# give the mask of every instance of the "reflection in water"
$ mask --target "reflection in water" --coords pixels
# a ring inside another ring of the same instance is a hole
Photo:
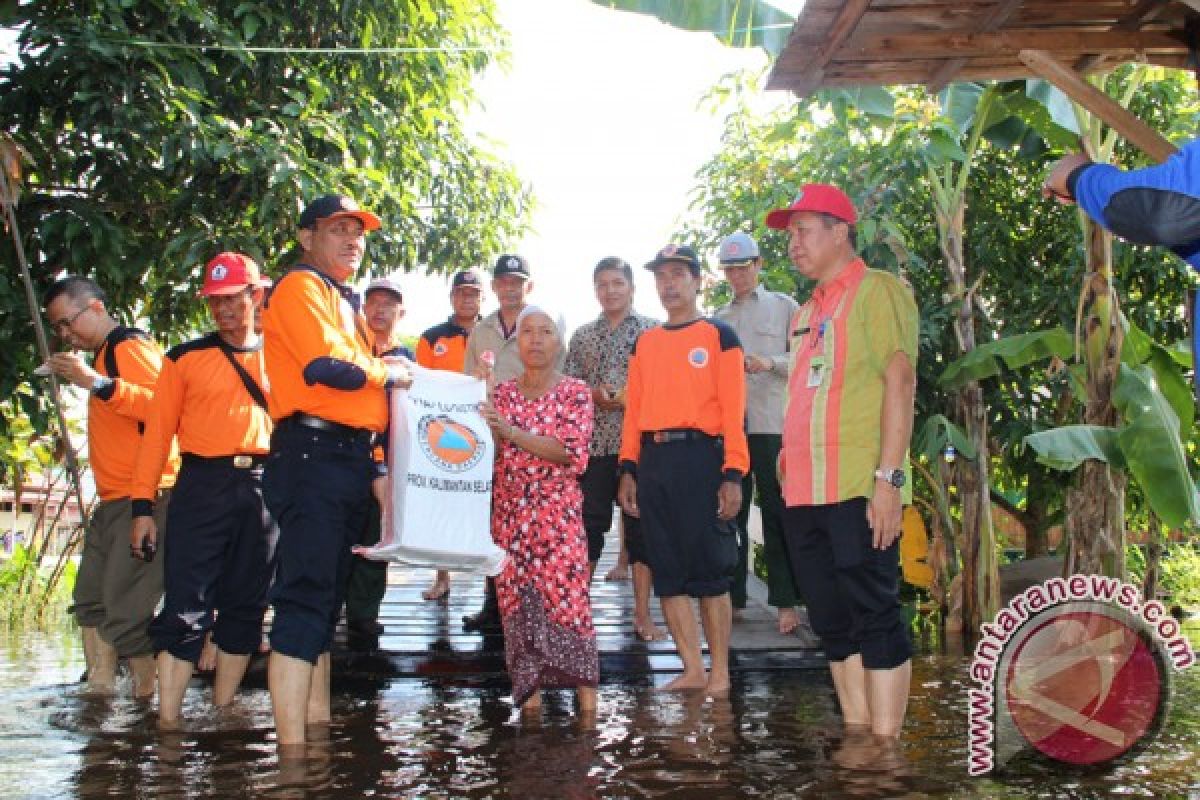
[[[426,679],[341,690],[335,696],[335,723],[298,758],[281,762],[276,755],[268,695],[262,690],[247,691],[234,711],[213,712],[200,689],[189,692],[184,731],[158,733],[152,705],[87,697],[70,680],[78,676],[78,662],[51,647],[0,657],[0,797],[258,797],[564,798],[887,797],[910,796],[1045,797],[1110,795],[1181,796],[1200,793],[1195,763],[1200,754],[1200,670],[1178,679],[1171,714],[1161,736],[1132,758],[1108,770],[1075,771],[1033,757],[1015,761],[1004,775],[976,781],[965,773],[964,662],[925,656],[916,661],[908,724],[899,745],[882,745],[871,737],[843,734],[826,672],[778,671],[737,675],[732,695],[717,699],[655,692],[643,685],[602,685],[595,719],[579,720],[570,693],[549,693],[540,717],[524,718],[508,703],[505,686]]]

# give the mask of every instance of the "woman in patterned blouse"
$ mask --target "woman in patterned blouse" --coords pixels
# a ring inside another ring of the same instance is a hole
[[[505,637],[506,663],[512,681],[514,702],[529,713],[541,708],[540,688],[576,687],[581,714],[595,711],[598,664],[595,633],[590,609],[588,552],[582,520],[582,495],[578,480],[586,466],[593,421],[593,406],[587,384],[556,372],[555,363],[563,347],[563,337],[554,319],[542,309],[530,305],[517,320],[518,351],[525,370],[519,377],[499,384],[482,411],[499,443],[493,486],[492,534],[496,543],[507,550],[508,561],[496,584]]]

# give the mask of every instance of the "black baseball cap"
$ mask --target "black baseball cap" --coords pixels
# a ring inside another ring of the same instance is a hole
[[[496,262],[493,271],[493,277],[499,277],[505,275],[518,275],[527,279],[531,276],[528,263],[526,259],[520,255],[508,254],[504,254],[499,257]]]
[[[353,199],[344,195],[325,195],[314,200],[306,207],[299,217],[298,226],[302,228],[314,228],[319,220],[343,217],[352,217],[362,222],[365,231],[378,230],[381,226],[381,221],[376,215],[368,211],[361,209]]]
[[[701,271],[701,263],[694,249],[688,246],[670,244],[659,250],[654,259],[644,265],[646,269],[653,270],[665,263],[676,262],[687,264],[694,275],[699,275]]]
[[[453,290],[463,286],[476,288],[482,291],[483,287],[483,281],[478,271],[472,268],[457,273],[453,276],[451,288]]]

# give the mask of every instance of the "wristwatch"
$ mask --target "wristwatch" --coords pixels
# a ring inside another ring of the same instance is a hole
[[[906,482],[906,474],[902,469],[896,468],[887,469],[881,468],[876,470],[874,474],[877,479],[881,479],[896,489],[902,488]]]
[[[92,385],[89,390],[93,394],[98,394],[106,389],[114,383],[114,379],[103,375],[98,375],[94,380]]]

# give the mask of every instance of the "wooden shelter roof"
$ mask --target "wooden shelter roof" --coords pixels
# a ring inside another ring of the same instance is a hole
[[[926,84],[937,90],[953,81],[1017,79],[1044,74],[1029,64],[1028,52],[1039,53],[1080,73],[1109,69],[1131,60],[1175,68],[1188,66],[1190,34],[1184,27],[1200,20],[1200,0],[808,0],[773,68],[768,83],[768,89],[787,89],[802,97],[820,88],[865,85]]]

